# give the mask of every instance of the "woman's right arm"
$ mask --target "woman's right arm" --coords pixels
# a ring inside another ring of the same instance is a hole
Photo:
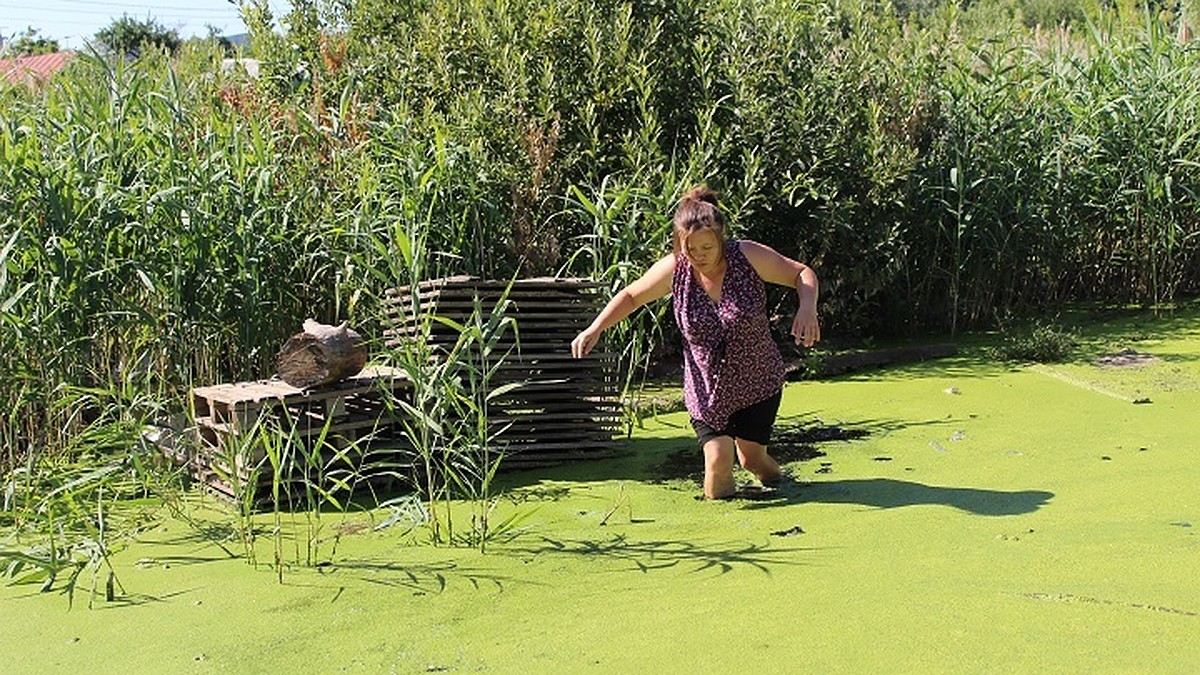
[[[656,262],[638,279],[616,294],[593,321],[590,326],[581,332],[571,343],[572,355],[577,358],[585,356],[596,346],[603,331],[623,320],[639,307],[669,294],[671,289],[671,283],[675,268],[675,255],[667,255]]]

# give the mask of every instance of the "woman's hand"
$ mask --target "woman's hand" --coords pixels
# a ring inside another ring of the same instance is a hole
[[[791,332],[797,344],[806,347],[810,347],[820,340],[820,326],[815,305],[803,305],[798,309],[793,322]]]
[[[601,331],[592,326],[591,326],[580,333],[571,343],[571,347],[572,355],[576,358],[582,358],[591,352],[598,342]]]

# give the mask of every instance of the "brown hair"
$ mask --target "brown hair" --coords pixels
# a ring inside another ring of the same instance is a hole
[[[677,256],[684,250],[687,237],[696,232],[704,230],[712,231],[716,235],[720,250],[724,251],[725,237],[724,231],[725,225],[724,217],[719,208],[717,193],[704,185],[698,185],[690,190],[681,198],[673,219],[673,250]]]

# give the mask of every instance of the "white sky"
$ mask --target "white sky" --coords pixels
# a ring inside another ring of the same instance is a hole
[[[19,34],[30,26],[40,30],[42,36],[56,40],[62,49],[78,49],[98,31],[123,15],[140,20],[150,18],[167,28],[177,30],[181,38],[208,35],[207,25],[211,24],[219,29],[220,34],[231,35],[246,32],[238,7],[227,0],[166,0],[159,2],[146,0],[0,0],[0,35],[7,39]],[[287,0],[270,0],[270,6],[278,18],[291,7]]]

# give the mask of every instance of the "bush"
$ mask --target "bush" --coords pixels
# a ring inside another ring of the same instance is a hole
[[[994,349],[993,356],[1006,361],[1034,362],[1041,363],[1060,362],[1069,358],[1077,346],[1077,338],[1074,333],[1064,328],[1048,323],[1038,322],[1030,329],[1017,333],[1005,331],[1002,344]]]

